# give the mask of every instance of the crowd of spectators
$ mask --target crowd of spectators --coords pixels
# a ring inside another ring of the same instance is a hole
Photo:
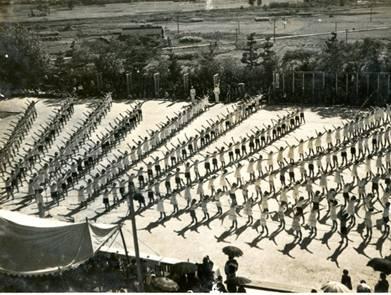
[[[130,292],[135,290],[135,277],[125,270],[132,269],[121,256],[113,254],[98,253],[92,258],[77,268],[47,275],[27,277],[19,276],[12,276],[4,274],[0,274],[0,293],[5,292],[115,292],[126,291]]]
[[[353,290],[353,287],[351,278],[348,270],[344,269],[343,274],[341,279],[341,283],[346,286],[349,290],[352,290],[352,292],[363,293],[370,293],[373,291],[377,293],[388,293],[389,289],[389,284],[387,280],[387,276],[384,272],[380,273],[380,277],[378,282],[375,285],[373,290],[370,286],[369,286],[365,280],[360,280],[359,284],[356,286],[356,290]]]

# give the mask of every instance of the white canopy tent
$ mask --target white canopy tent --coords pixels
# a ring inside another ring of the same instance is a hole
[[[83,223],[67,223],[52,219],[43,219],[11,211],[0,210],[0,271],[14,275],[22,275],[27,276],[48,274],[76,267],[92,257],[103,245],[120,228],[116,225],[112,225],[92,224],[87,221]]]

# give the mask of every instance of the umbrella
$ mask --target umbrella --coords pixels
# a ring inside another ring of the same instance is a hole
[[[231,282],[236,284],[237,285],[245,285],[251,283],[251,280],[247,278],[238,276],[237,277],[229,279],[226,282],[232,283]]]
[[[174,273],[181,274],[185,274],[194,272],[197,270],[197,266],[194,264],[190,262],[181,262],[173,265],[172,272]]]
[[[322,285],[321,289],[322,289],[324,293],[349,293],[351,292],[346,286],[339,282],[334,281],[330,281]]]
[[[370,260],[369,261],[366,265],[372,267],[375,271],[379,271],[388,274],[386,275],[391,274],[391,260],[384,258],[374,258]]]
[[[229,256],[238,257],[243,255],[243,254],[242,250],[234,246],[227,246],[223,248],[223,253],[224,253]]]
[[[178,284],[174,281],[166,277],[156,277],[152,279],[152,284],[153,286],[161,291],[166,292],[174,292],[179,290],[179,288]]]

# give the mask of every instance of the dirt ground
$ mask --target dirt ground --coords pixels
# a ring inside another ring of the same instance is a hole
[[[349,236],[351,241],[345,250],[337,256],[336,251],[340,239],[337,233],[329,239],[329,247],[322,243],[322,237],[330,228],[330,221],[318,225],[318,237],[306,246],[300,244],[290,249],[293,236],[285,232],[278,234],[274,242],[266,237],[257,243],[251,243],[258,234],[252,229],[243,227],[248,217],[244,215],[238,219],[239,227],[243,232],[222,237],[231,225],[227,217],[223,223],[219,218],[192,230],[185,230],[191,219],[188,213],[170,219],[164,223],[158,223],[149,231],[145,229],[160,218],[156,208],[151,208],[137,217],[137,225],[141,251],[144,257],[150,256],[159,259],[187,260],[200,262],[205,255],[209,255],[215,263],[215,267],[222,273],[226,257],[220,250],[227,245],[239,246],[246,253],[239,260],[239,275],[246,276],[253,280],[288,284],[294,286],[299,290],[308,292],[312,288],[319,288],[321,284],[329,280],[339,280],[343,269],[349,269],[355,286],[363,278],[373,287],[379,275],[366,266],[369,258],[379,256],[379,249],[383,248],[385,256],[391,244],[388,238],[379,248],[378,240],[381,233],[375,229],[371,244],[363,251],[356,250],[362,241],[360,235],[354,230]],[[305,109],[306,123],[301,127],[261,152],[265,159],[269,150],[295,142],[299,139],[314,135],[318,131],[340,125],[343,121],[353,116],[358,111],[349,109],[336,107]],[[181,109],[186,103],[172,103],[165,101],[148,101],[143,106],[144,119],[126,138],[120,145],[107,155],[102,164],[118,154],[118,149],[123,151],[127,149],[127,143],[131,144],[140,136],[146,135],[146,129],[154,129],[156,124]],[[211,145],[202,154],[204,155],[234,138],[238,138],[256,126],[261,128],[263,124],[269,124],[293,108],[268,107],[262,109]],[[229,105],[225,106],[219,104],[213,106],[175,136],[170,142],[174,143],[192,134],[204,124],[207,119],[213,119],[219,114],[225,113]],[[25,142],[31,142],[31,132],[36,131],[39,125],[47,121],[50,112],[58,106],[58,102],[44,99],[37,103],[38,118]],[[60,202],[60,206],[50,209],[49,214],[55,218],[65,220],[64,215],[77,206],[77,186],[66,199]],[[3,209],[20,211],[29,214],[37,214],[37,205],[33,202],[22,208],[17,204],[27,191],[26,182],[20,193],[16,194],[16,199],[0,205]],[[93,140],[110,122],[126,109],[130,109],[133,102],[113,103],[112,108],[92,136]],[[74,221],[83,221],[86,217],[93,218],[103,211],[104,207],[100,196],[85,209],[73,215]],[[101,223],[113,223],[128,215],[127,205],[123,203],[117,208],[99,217],[97,221]],[[75,105],[75,112],[65,127],[65,131],[69,130],[79,122],[83,111],[87,111],[92,106],[88,101]],[[20,111],[26,99],[11,99],[13,100],[0,102],[0,112]],[[133,253],[133,246],[130,221],[126,219],[123,226],[128,249]],[[106,245],[111,251],[121,250],[122,246],[120,236]],[[7,128],[14,115],[0,119],[0,137]],[[49,153],[53,153],[66,135],[63,131],[55,142]],[[269,219],[268,224],[270,234],[277,230],[278,222]],[[226,195],[222,200],[224,212],[230,207]],[[215,204],[209,204],[209,211],[212,217],[216,213]],[[350,170],[344,170],[345,181],[351,181]],[[165,206],[168,216],[171,212],[171,205],[167,199]],[[179,207],[184,208],[186,203],[182,195],[179,199]],[[275,212],[278,203],[270,201],[270,210]],[[258,218],[260,213],[258,208],[254,208],[254,219]],[[268,185],[267,181],[261,181],[262,188],[267,189]],[[201,209],[197,209],[197,215],[201,220],[202,213]],[[329,176],[329,186],[333,187],[333,178]],[[360,175],[364,175],[364,167],[360,165]],[[228,174],[228,180],[234,181],[233,174]],[[290,227],[291,219],[287,217],[287,227]],[[325,212],[325,203],[321,208],[321,213]],[[303,237],[307,236],[308,231],[304,230]],[[250,194],[255,190],[250,185]],[[202,158],[200,154],[192,159]],[[240,195],[237,202],[243,202]],[[280,185],[277,179],[277,190]],[[150,155],[155,156],[159,151]],[[195,193],[195,186],[191,191]],[[363,222],[360,218],[357,223]]]

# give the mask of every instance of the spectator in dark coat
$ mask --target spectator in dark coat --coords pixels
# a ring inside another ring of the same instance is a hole
[[[377,293],[388,293],[389,288],[389,284],[386,278],[386,274],[385,273],[381,273],[380,275],[380,279],[379,280],[376,284],[374,288],[374,291]]]
[[[349,290],[352,290],[352,285],[351,278],[349,274],[348,270],[344,269],[343,272],[343,274],[341,279],[341,283],[346,286]]]

